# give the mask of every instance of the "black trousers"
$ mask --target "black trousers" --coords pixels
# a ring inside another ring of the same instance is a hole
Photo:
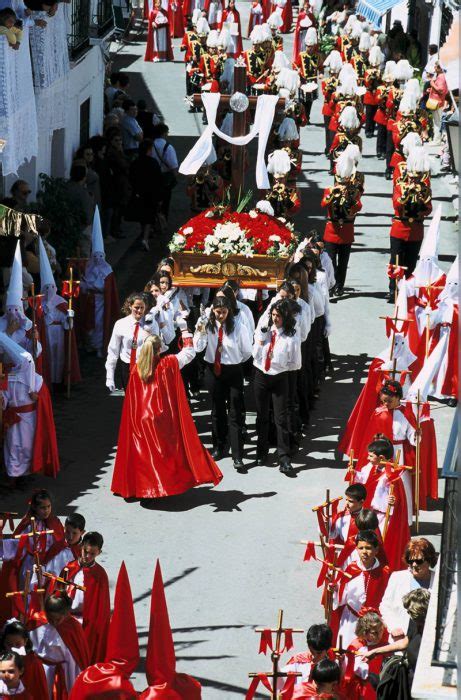
[[[324,241],[325,249],[332,261],[333,265],[337,287],[343,288],[345,283],[349,259],[352,245],[350,244],[340,244]]]
[[[269,409],[272,398],[273,411],[277,437],[277,451],[279,459],[288,458],[290,450],[290,439],[289,435],[287,409],[289,386],[288,371],[275,375],[268,375],[255,367],[254,380],[253,384],[257,415],[256,421],[257,439],[257,453],[264,456],[269,450]]]
[[[299,416],[299,422],[306,425],[309,421],[309,378],[310,368],[308,365],[308,354],[307,349],[308,343],[308,339],[300,344],[301,346],[302,368],[296,373],[297,377],[297,392]]]
[[[376,124],[374,120],[375,115],[377,110],[377,105],[370,105],[366,104],[365,107],[366,118],[365,125],[365,135],[373,135],[375,128]]]
[[[334,132],[329,129],[330,119],[331,121],[331,116],[327,115],[324,115],[325,140],[325,151],[328,155],[334,138]]]
[[[406,241],[402,239],[394,237],[390,237],[390,264],[395,264],[397,255],[399,256],[399,265],[407,267],[405,273],[405,277],[409,277],[413,272],[416,266],[422,241]],[[389,279],[389,291],[391,294],[395,294],[396,285],[396,281],[393,279]]]
[[[119,374],[121,381],[121,385],[123,389],[127,389],[128,382],[130,375],[130,363],[127,363],[119,359],[117,365],[117,369],[119,369]]]
[[[288,384],[287,407],[287,417],[288,429],[290,436],[299,432],[301,428],[301,422],[299,416],[299,404],[297,388],[297,371],[288,371]]]
[[[388,169],[391,167],[390,164],[391,159],[393,154],[395,150],[395,147],[392,136],[392,132],[389,130],[387,130],[386,141],[386,168]]]
[[[206,386],[211,395],[212,405],[211,417],[212,421],[212,435],[213,447],[221,450],[225,450],[229,438],[233,460],[242,459],[243,451],[244,401],[243,370],[242,365],[221,365],[221,373],[218,378],[214,373],[212,364],[206,362]]]
[[[376,147],[377,155],[386,155],[386,150],[387,130],[386,126],[381,124],[377,124],[377,140]]]

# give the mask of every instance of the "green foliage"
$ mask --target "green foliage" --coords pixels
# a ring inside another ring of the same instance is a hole
[[[66,187],[66,180],[62,178],[55,178],[43,173],[39,174],[40,188],[37,194],[37,202],[30,204],[30,210],[36,212],[49,221],[51,228],[51,233],[48,241],[55,247],[58,260],[63,265],[66,259],[76,254],[80,235],[85,222],[84,215],[78,205],[69,199]]]

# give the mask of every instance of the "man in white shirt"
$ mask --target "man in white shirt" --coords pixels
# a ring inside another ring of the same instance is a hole
[[[176,184],[176,178],[179,166],[176,152],[174,148],[168,141],[169,128],[165,123],[160,123],[154,126],[154,141],[153,156],[159,164],[161,169],[164,190],[162,199],[161,210],[165,217],[168,218],[171,196],[172,191]]]
[[[135,103],[131,100],[128,99],[123,102],[124,115],[121,121],[121,127],[124,153],[128,156],[132,156],[136,155],[140,143],[143,139],[143,132],[136,119],[137,113],[137,108]]]
[[[430,81],[434,77],[435,71],[435,64],[438,59],[438,48],[436,44],[431,44],[429,47],[429,55],[428,60],[422,74],[423,81],[426,82]]]

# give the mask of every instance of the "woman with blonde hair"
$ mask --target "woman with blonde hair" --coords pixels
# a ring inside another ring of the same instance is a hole
[[[216,486],[223,477],[214,461],[201,443],[188,404],[180,370],[195,357],[191,334],[187,332],[186,322],[182,319],[177,323],[182,333],[182,350],[176,355],[160,356],[162,342],[160,336],[152,335],[144,341],[136,363],[132,369],[124,403],[111,488],[112,492],[123,497],[156,498],[181,494],[199,484],[212,483]]]

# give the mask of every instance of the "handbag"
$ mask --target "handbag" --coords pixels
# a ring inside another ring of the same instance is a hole
[[[433,111],[437,110],[439,108],[439,104],[437,100],[433,98],[429,98],[426,102],[426,109]]]
[[[178,183],[175,173],[169,170],[162,173],[163,185],[165,189],[172,190]],[[166,142],[162,152],[162,154],[160,154],[155,146],[154,147],[156,153],[160,161],[165,167],[169,167],[167,163],[165,162],[164,157],[166,150],[170,144]]]

